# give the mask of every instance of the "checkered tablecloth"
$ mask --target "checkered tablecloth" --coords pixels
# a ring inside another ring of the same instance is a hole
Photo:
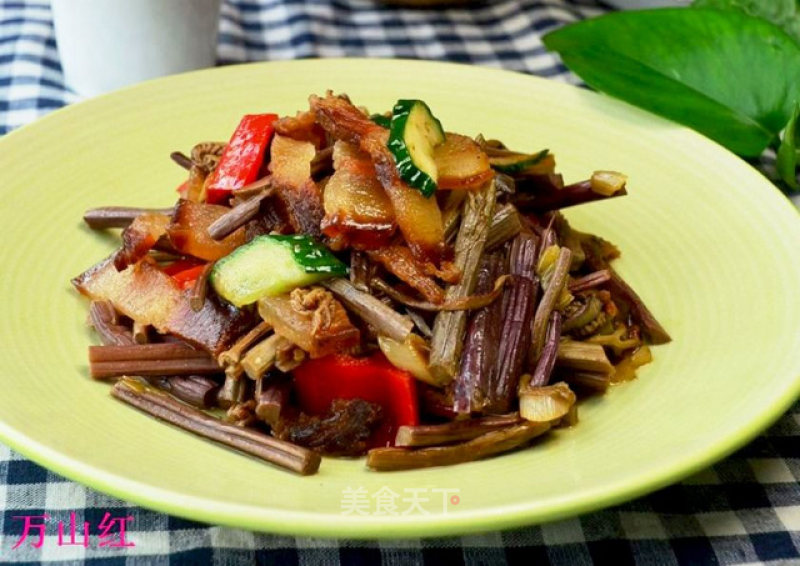
[[[265,535],[195,523],[126,504],[58,476],[0,446],[0,563],[55,561],[121,564],[219,563],[330,564],[558,564],[569,566],[588,564],[731,564],[776,562],[800,563],[800,406],[795,406],[771,429],[741,451],[695,477],[651,495],[617,507],[560,522],[509,531],[462,537],[389,541],[328,540]],[[597,1],[497,0],[472,8],[437,11],[390,8],[369,0],[238,0],[224,3],[220,25],[219,63],[337,56],[407,57],[466,62],[505,68],[575,82],[558,60],[544,51],[539,37],[551,28],[609,10]],[[47,2],[5,0],[0,3],[0,134],[19,127],[52,110],[79,99],[64,86]],[[62,542],[68,541],[72,512],[78,525],[88,522],[93,530],[89,546],[58,544],[57,522],[66,525]],[[47,516],[47,536],[38,549],[36,528],[16,550],[26,517]],[[99,538],[98,524],[125,520],[127,542],[134,546],[111,546],[122,541]]]

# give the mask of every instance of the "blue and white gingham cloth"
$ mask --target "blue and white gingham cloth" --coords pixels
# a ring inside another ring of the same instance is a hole
[[[493,564],[626,565],[800,563],[800,405],[793,408],[765,434],[734,455],[686,481],[624,505],[556,523],[482,535],[405,541],[350,541],[275,536],[200,524],[132,506],[62,478],[0,446],[0,563],[49,562],[108,564],[369,564],[424,565]],[[597,1],[497,0],[467,9],[409,10],[384,6],[370,0],[236,0],[223,4],[218,53],[219,63],[334,56],[407,57],[464,62],[505,68],[577,83],[556,58],[545,51],[539,37],[552,28],[610,10]],[[4,133],[79,98],[65,89],[52,29],[48,3],[0,0],[0,133]],[[95,528],[107,512],[116,517],[131,517],[126,534],[133,547],[99,549]],[[57,546],[55,523],[68,523],[74,510],[79,524],[87,520],[94,530],[91,546]],[[47,537],[39,550],[27,541],[13,550],[22,532],[22,516],[49,514]]]

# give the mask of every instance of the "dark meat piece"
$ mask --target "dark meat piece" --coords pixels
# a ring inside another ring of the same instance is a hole
[[[397,227],[392,203],[376,176],[374,167],[368,156],[352,145],[342,141],[336,141],[332,153],[332,165],[336,169],[325,184],[323,203],[326,215],[322,223],[322,230],[326,235],[359,249],[375,249],[387,244],[391,239]]]
[[[199,311],[195,311],[191,306],[188,299],[188,294],[184,293],[182,299],[178,301],[166,327],[168,332],[196,346],[204,349],[215,357],[228,348],[240,337],[257,323],[257,317],[252,311],[239,309],[220,299],[213,293],[209,294]]]
[[[432,277],[426,274],[422,266],[415,259],[409,248],[402,246],[389,246],[367,252],[369,258],[382,265],[391,273],[420,293],[429,302],[436,304],[444,302],[445,294],[444,289],[437,284]]]
[[[274,297],[265,297],[259,300],[258,305],[259,312],[264,320],[273,326],[276,332],[309,353],[312,358],[322,357],[330,354],[348,352],[360,344],[360,332],[351,322],[344,307],[323,287],[295,288],[291,293]]]
[[[295,420],[286,424],[279,432],[278,437],[295,444],[316,450],[324,454],[342,456],[360,456],[366,452],[368,439],[382,419],[382,410],[380,406],[360,399],[343,400],[339,398],[332,403],[327,414],[321,417],[302,414]]]
[[[310,111],[299,112],[294,116],[286,116],[281,118],[274,124],[275,132],[279,135],[288,137],[298,141],[304,141],[311,142],[315,148],[320,148],[325,143],[326,139],[325,131],[316,123],[316,116],[314,112]]]
[[[293,232],[293,229],[285,215],[286,213],[284,205],[278,198],[276,194],[272,193],[262,201],[258,214],[245,225],[245,241],[249,242],[255,237],[275,232],[282,234],[289,234]]]
[[[131,224],[124,229],[121,236],[123,244],[121,249],[117,251],[114,257],[114,265],[118,271],[122,271],[129,265],[136,263],[146,255],[155,246],[159,239],[167,232],[167,228],[170,222],[170,217],[164,214],[148,213],[136,217]]]
[[[225,206],[193,202],[188,200],[180,200],[176,208],[167,231],[171,245],[182,254],[189,255],[208,261],[214,261],[227,255],[245,242],[245,230],[241,227],[237,228],[220,240],[213,239],[209,233],[209,227],[232,210]]]
[[[442,216],[435,199],[428,199],[415,189],[411,188],[402,181],[397,170],[395,160],[387,146],[388,130],[376,124],[345,98],[329,94],[324,98],[310,96],[310,104],[316,114],[317,122],[333,137],[357,146],[372,159],[377,176],[392,203],[397,224],[412,252],[419,259],[439,263],[445,251]]]
[[[189,291],[182,291],[170,276],[146,259],[121,271],[117,271],[113,264],[113,257],[102,261],[72,280],[73,285],[84,295],[96,301],[109,301],[117,311],[142,324],[150,325],[161,333],[169,333],[209,352],[215,357],[228,348],[243,334],[255,324],[255,316],[252,312],[237,309],[221,301],[213,293],[207,296],[201,310],[193,311],[189,301]]]
[[[311,163],[316,153],[313,144],[294,140],[277,134],[273,139],[271,147],[271,158],[269,167],[272,174],[272,185],[275,189],[275,201],[278,209],[296,233],[307,234],[317,237],[321,235],[320,226],[324,213],[321,193],[311,176]]]

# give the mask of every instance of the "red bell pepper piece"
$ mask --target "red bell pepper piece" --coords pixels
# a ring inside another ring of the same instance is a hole
[[[187,258],[183,259],[179,259],[161,267],[161,271],[168,275],[173,276],[183,271],[203,264],[205,262],[192,258]]]
[[[383,423],[373,434],[369,445],[374,446],[392,445],[398,426],[419,424],[419,413],[416,381],[410,373],[394,367],[380,352],[366,358],[358,358],[341,354],[334,354],[320,358],[307,360],[293,371],[295,388],[301,409],[308,414],[319,415],[326,413],[334,400],[359,398],[380,405],[384,415]]]
[[[256,180],[261,167],[266,149],[274,133],[273,123],[279,118],[276,114],[259,114],[255,115],[244,115],[224,150],[212,177],[207,186],[206,203],[217,204],[224,202],[228,197],[232,190],[240,188]]]
[[[178,284],[181,289],[187,289],[193,286],[196,280],[202,272],[206,264],[195,259],[181,259],[161,268],[164,273],[172,277],[174,281]]]
[[[202,273],[205,267],[205,264],[201,264],[194,267],[189,268],[172,275],[172,277],[180,287],[182,289],[187,289],[193,287],[195,282]]]
[[[186,198],[188,194],[189,186],[189,181],[185,181],[182,183],[177,187],[176,186],[176,191],[181,199],[186,199]]]

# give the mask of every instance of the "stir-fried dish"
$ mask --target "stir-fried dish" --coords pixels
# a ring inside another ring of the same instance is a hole
[[[626,177],[614,171],[595,171],[588,180],[565,185],[548,150],[526,153],[508,149],[501,141],[449,132],[421,100],[399,100],[389,113],[371,115],[344,95],[310,96],[308,109],[286,117],[269,114],[245,115],[227,143],[207,142],[170,157],[188,171],[173,207],[162,209],[107,207],[88,210],[83,219],[94,229],[122,228],[120,249],[73,280],[75,288],[90,299],[89,321],[103,344],[89,347],[89,372],[94,379],[114,380],[111,395],[155,417],[238,450],[304,475],[317,471],[322,455],[362,457],[373,470],[396,470],[461,463],[519,449],[552,428],[576,424],[578,397],[605,392],[612,383],[628,380],[652,358],[647,345],[670,341],[667,333],[610,264],[620,253],[608,240],[572,229],[560,209],[626,194]]]

